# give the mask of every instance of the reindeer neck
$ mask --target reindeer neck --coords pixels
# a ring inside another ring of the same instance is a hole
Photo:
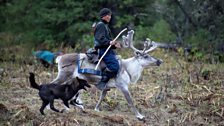
[[[124,59],[122,64],[123,64],[124,69],[125,67],[125,71],[129,74],[131,82],[134,83],[136,83],[140,77],[143,70],[143,67],[139,64],[138,60],[134,57],[131,57],[133,58]]]

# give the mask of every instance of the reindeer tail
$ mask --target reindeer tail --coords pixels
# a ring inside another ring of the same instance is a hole
[[[30,82],[31,87],[36,89],[40,90],[40,86],[35,82],[35,77],[34,73],[32,73],[30,72],[29,80]]]
[[[56,60],[55,58],[55,63],[57,63],[58,64],[61,59],[61,56],[57,56]]]

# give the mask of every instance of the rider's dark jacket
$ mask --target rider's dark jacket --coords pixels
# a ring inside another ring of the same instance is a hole
[[[102,20],[101,21],[97,23],[94,34],[94,47],[98,49],[105,48],[106,48],[110,45],[110,41],[112,41],[112,38],[110,29],[108,27],[108,23],[106,21]],[[112,48],[113,49],[117,48],[113,45]]]
[[[97,49],[99,49],[99,57],[101,57],[110,45],[110,41],[112,41],[111,32],[109,28],[108,27],[108,23],[106,21],[102,20],[96,25],[96,26],[94,34],[94,47]],[[105,63],[108,70],[110,70],[106,72],[106,76],[110,78],[115,77],[117,75],[119,68],[119,64],[117,59],[116,58],[116,52],[115,54],[114,49],[117,48],[113,45],[111,47],[103,58],[104,63]]]

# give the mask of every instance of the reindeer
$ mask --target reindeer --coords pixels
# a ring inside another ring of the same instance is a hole
[[[141,120],[145,120],[143,119],[146,117],[139,113],[139,112],[134,105],[128,88],[130,84],[135,84],[139,79],[144,68],[146,68],[153,65],[159,66],[162,62],[162,60],[153,57],[146,53],[153,51],[157,47],[162,45],[161,43],[151,42],[150,39],[147,39],[144,44],[144,48],[145,49],[141,50],[136,49],[133,45],[133,39],[134,31],[132,30],[128,31],[128,35],[123,37],[122,45],[126,48],[130,48],[135,52],[135,56],[127,59],[121,59],[119,60],[120,64],[120,70],[118,74],[115,78],[109,79],[111,80],[107,83],[105,91],[104,89],[102,92],[98,102],[95,108],[96,111],[99,111],[99,107],[102,101],[106,95],[108,90],[107,89],[116,88],[118,88],[123,94],[129,105],[137,118]],[[73,78],[78,77],[87,81],[88,83],[93,84],[97,84],[100,80],[101,77],[96,75],[86,74],[82,74],[78,73],[78,61],[82,59],[82,66],[86,66],[89,68],[94,69],[96,65],[85,61],[86,57],[86,55],[82,53],[78,54],[76,53],[72,53],[74,54],[66,54],[58,57],[56,60],[58,64],[58,73],[57,78],[51,83],[58,83],[63,82],[69,79],[69,78]],[[100,66],[98,69],[102,69]]]

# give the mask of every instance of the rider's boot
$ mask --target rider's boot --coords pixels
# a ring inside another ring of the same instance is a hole
[[[103,75],[100,82],[95,86],[100,90],[104,90],[106,87],[107,82],[111,79],[106,75]]]

